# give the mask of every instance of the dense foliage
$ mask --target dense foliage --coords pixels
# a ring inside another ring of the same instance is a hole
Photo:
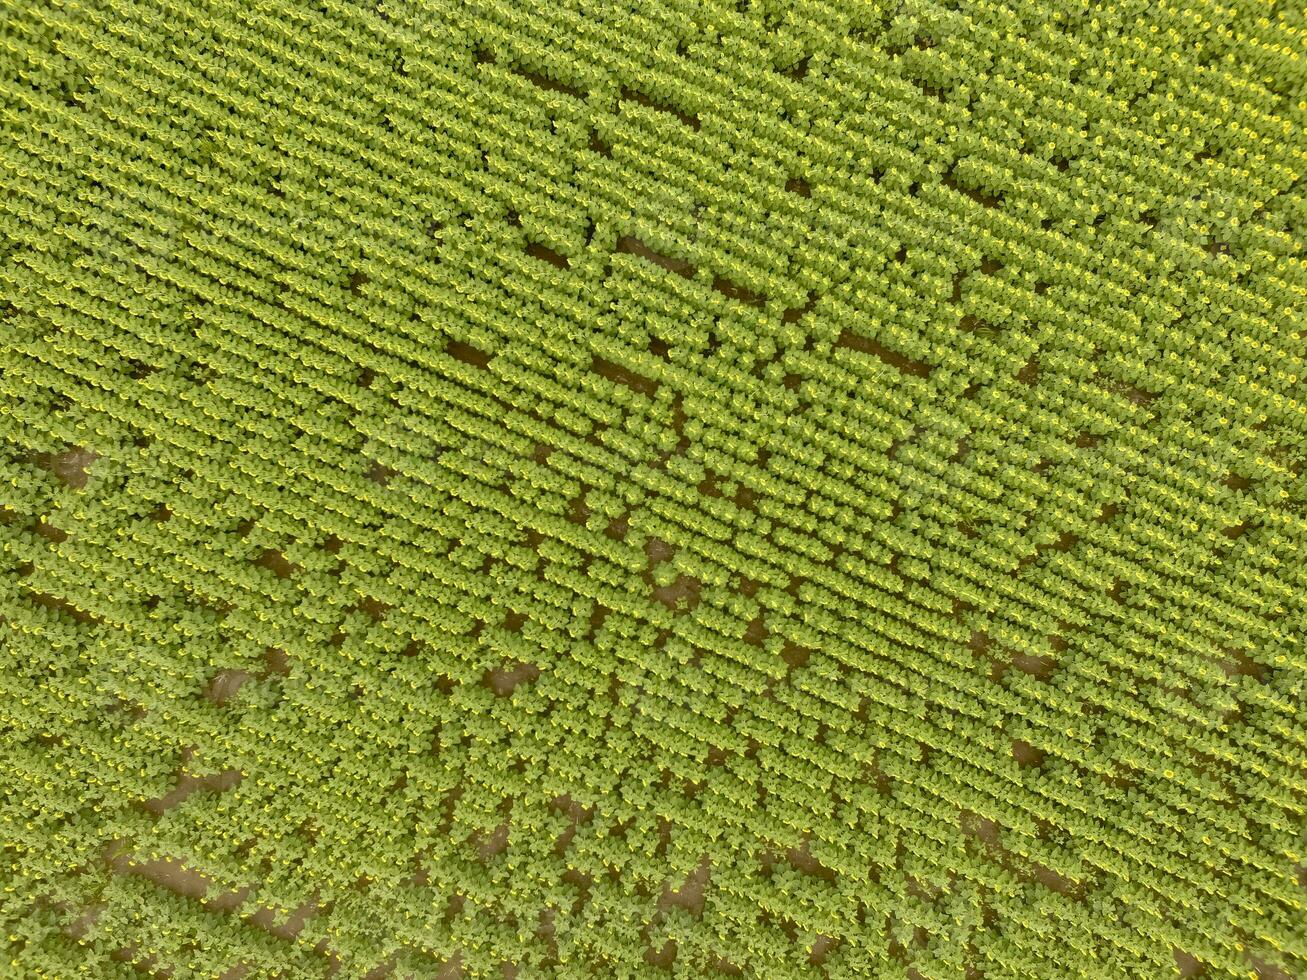
[[[1307,776],[1303,348],[1307,53],[1300,5],[1161,0],[1098,3],[432,0],[0,0],[0,918],[4,977],[369,977],[1125,978],[1307,975]]]

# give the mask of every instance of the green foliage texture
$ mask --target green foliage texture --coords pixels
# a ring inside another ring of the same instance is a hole
[[[1307,976],[1307,778],[1303,348],[1307,63],[1302,6],[1270,0],[961,0],[417,0],[0,0],[0,977],[895,978],[922,980]]]

